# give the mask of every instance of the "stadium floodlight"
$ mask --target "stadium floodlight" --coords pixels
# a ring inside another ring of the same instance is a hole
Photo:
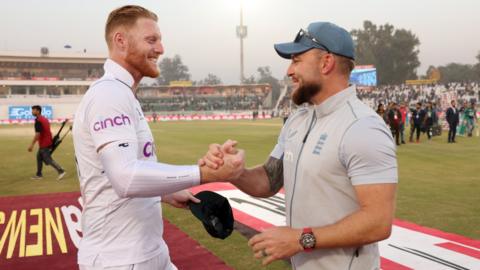
[[[247,37],[247,26],[243,25],[243,1],[241,0],[240,3],[240,23],[241,24],[236,27],[236,32],[237,36],[240,40],[240,83],[242,84],[245,78],[244,73],[244,60],[243,43],[243,39]]]

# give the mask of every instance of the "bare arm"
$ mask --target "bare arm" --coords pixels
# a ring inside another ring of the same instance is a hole
[[[252,196],[259,197],[268,197],[272,196],[278,192],[283,186],[284,181],[283,176],[283,159],[277,159],[273,157],[269,157],[265,164],[257,166],[253,168],[244,170],[244,171],[238,179],[232,182],[235,186],[244,192]]]
[[[313,232],[316,238],[316,248],[357,247],[384,239],[390,235],[393,218],[394,217],[396,184],[371,184],[355,186],[360,208],[356,211],[334,224],[321,227],[313,228]],[[263,265],[266,265],[275,260],[282,258],[288,258],[303,250],[299,242],[302,232],[301,228],[292,228],[283,226],[271,228],[251,238],[249,243],[257,259],[263,259]]]
[[[29,145],[28,151],[32,151],[35,144],[35,143],[39,140],[40,134],[39,132],[36,132],[30,146]]]
[[[33,147],[35,143],[39,140],[40,134],[39,132],[36,132],[32,141],[31,146]]]

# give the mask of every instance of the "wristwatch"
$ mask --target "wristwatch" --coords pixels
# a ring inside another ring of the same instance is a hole
[[[299,241],[300,245],[303,247],[304,251],[309,252],[313,251],[314,248],[316,244],[316,239],[314,234],[313,233],[312,228],[306,227],[308,228],[304,228],[300,238]]]

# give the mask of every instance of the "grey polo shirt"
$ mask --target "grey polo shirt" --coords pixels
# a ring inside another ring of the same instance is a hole
[[[331,97],[319,105],[302,108],[289,118],[282,130],[271,156],[277,158],[283,158],[287,224],[294,228],[319,227],[335,223],[359,209],[354,187],[356,185],[383,183],[398,183],[396,151],[391,133],[382,119],[370,108],[359,100],[356,95],[355,87],[351,86]],[[292,257],[292,264],[295,269],[378,269],[380,263],[377,243],[373,243],[360,248],[356,257],[356,248],[340,248],[316,250],[309,253],[302,252]]]

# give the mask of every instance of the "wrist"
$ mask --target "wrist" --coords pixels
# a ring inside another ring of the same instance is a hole
[[[312,252],[316,245],[316,238],[313,232],[312,228],[308,227],[304,227],[302,231],[299,239],[299,243],[304,251],[307,252]]]
[[[204,166],[199,167],[200,175],[200,183],[202,184],[207,183],[212,181],[213,175],[212,176],[211,171],[206,165]]]
[[[168,203],[169,201],[170,194],[166,194],[166,195],[161,196],[161,202]]]

